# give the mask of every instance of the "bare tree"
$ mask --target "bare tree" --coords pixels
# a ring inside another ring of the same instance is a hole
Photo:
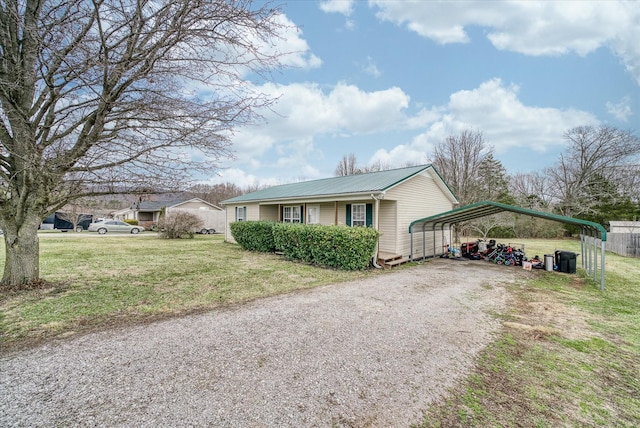
[[[562,154],[554,167],[545,169],[545,173],[551,178],[551,187],[557,208],[563,215],[570,216],[591,213],[602,198],[611,198],[610,184],[616,184],[617,194],[623,197],[638,191],[626,185],[626,180],[620,178],[626,176],[629,171],[637,173],[640,153],[640,140],[630,131],[623,130],[610,126],[595,127],[591,126],[583,126],[574,128],[566,132],[564,137],[569,143],[566,152]],[[637,176],[634,183],[637,184]]]
[[[468,229],[479,234],[482,239],[487,239],[487,237],[491,231],[497,228],[507,228],[513,230],[515,222],[513,214],[505,212],[506,213],[499,213],[483,217],[475,220],[467,225]]]
[[[454,192],[462,206],[487,199],[505,198],[503,193],[509,193],[506,177],[506,172],[501,163],[492,156],[491,147],[486,145],[482,133],[478,131],[466,130],[457,135],[448,137],[435,147],[431,157],[432,163],[442,176],[444,180]]]
[[[354,175],[362,173],[360,169],[357,166],[357,160],[355,154],[351,153],[348,155],[344,155],[338,164],[333,175],[338,176],[343,176]]]
[[[550,210],[553,199],[550,187],[550,180],[548,174],[537,172],[524,174],[520,173],[515,174],[510,177],[511,190],[518,204],[523,207],[536,210]]]
[[[215,205],[219,206],[222,201],[241,195],[243,192],[240,187],[233,183],[228,182],[226,183],[221,183],[212,185],[199,183],[193,186],[186,192],[189,197],[197,197]]]
[[[165,190],[180,187],[199,169],[210,172],[220,158],[230,155],[230,132],[235,126],[254,120],[256,108],[270,104],[271,100],[254,90],[242,77],[248,74],[268,79],[267,72],[280,66],[274,42],[281,27],[278,10],[265,1],[256,6],[252,1],[135,0],[2,0],[0,7],[0,225],[5,233],[6,260],[2,284],[17,285],[39,279],[39,251],[37,228],[43,218],[76,198],[115,192],[132,194],[151,188]]]

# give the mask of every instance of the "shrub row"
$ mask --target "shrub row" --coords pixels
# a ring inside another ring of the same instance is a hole
[[[273,236],[273,226],[277,223],[265,221],[242,221],[230,223],[230,229],[231,233],[236,242],[245,250],[263,252],[274,252],[276,249]]]
[[[280,251],[289,259],[345,270],[362,270],[368,268],[380,233],[373,228],[279,223],[262,221],[248,221],[231,223],[231,232],[234,238],[243,249],[264,252]]]

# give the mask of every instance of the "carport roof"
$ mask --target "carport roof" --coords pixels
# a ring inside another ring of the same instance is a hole
[[[483,201],[432,216],[413,221],[409,226],[409,234],[418,231],[435,230],[436,226],[441,226],[454,224],[506,211],[547,219],[577,226],[589,232],[589,235],[598,236],[602,242],[607,241],[607,230],[600,224],[584,220],[508,205],[489,201]]]

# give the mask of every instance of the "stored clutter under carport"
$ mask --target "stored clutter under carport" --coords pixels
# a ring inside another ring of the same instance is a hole
[[[458,223],[506,211],[547,219],[573,225],[580,228],[581,254],[582,266],[589,275],[593,275],[594,280],[598,281],[598,257],[600,261],[600,288],[604,290],[605,284],[605,243],[607,239],[607,231],[602,225],[592,222],[513,206],[489,201],[483,201],[473,204],[414,221],[409,225],[410,241],[410,260],[432,257],[438,255],[436,243],[436,235],[438,231],[443,235],[446,228],[451,235],[451,226]],[[433,234],[433,252],[428,255],[424,237],[428,231]],[[419,248],[414,248],[413,233],[423,233],[421,253]],[[448,242],[452,242],[450,237]]]

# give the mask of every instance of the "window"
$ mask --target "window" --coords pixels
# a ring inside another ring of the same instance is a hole
[[[319,219],[320,214],[319,213],[320,208],[319,205],[310,205],[308,206],[307,207],[307,223],[310,224],[317,224],[320,222]]]
[[[351,226],[366,226],[366,204],[353,204],[351,212],[352,215],[351,220]]]
[[[246,219],[246,207],[236,207],[236,221],[245,221]]]
[[[301,206],[284,206],[283,209],[283,222],[288,223],[301,223]]]

